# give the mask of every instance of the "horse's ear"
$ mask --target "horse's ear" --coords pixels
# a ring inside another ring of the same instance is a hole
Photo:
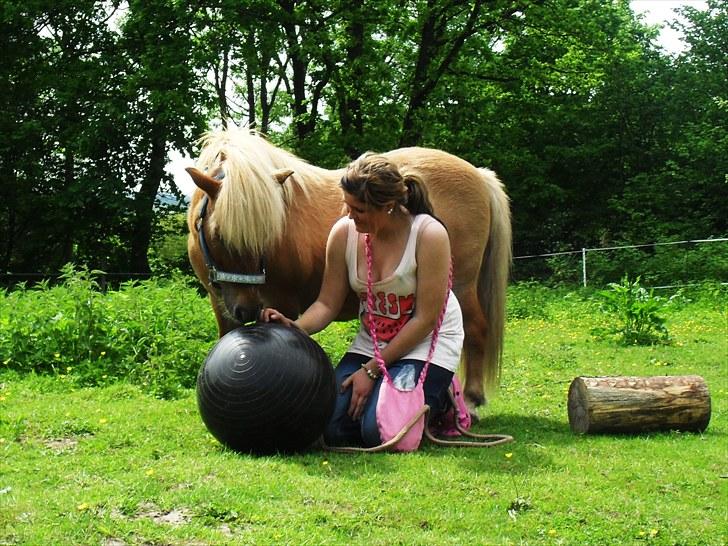
[[[207,175],[198,169],[191,167],[185,169],[191,177],[196,186],[205,192],[213,199],[216,197],[222,185],[220,181],[213,178]]]
[[[274,177],[280,185],[284,184],[287,179],[295,172],[289,169],[283,169],[273,173]]]

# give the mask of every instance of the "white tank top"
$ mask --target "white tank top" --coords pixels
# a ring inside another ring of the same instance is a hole
[[[416,216],[413,221],[402,259],[391,276],[376,282],[372,286],[375,304],[373,312],[377,317],[378,329],[377,334],[381,350],[394,336],[415,311],[416,307],[415,302],[417,274],[416,251],[419,231],[430,221],[436,221],[430,215],[422,214]],[[348,234],[346,252],[346,261],[350,286],[359,296],[359,310],[360,326],[359,331],[349,348],[349,352],[366,355],[370,357],[374,357],[373,342],[368,330],[366,278],[360,279],[357,272],[358,252],[358,234],[353,221],[345,217],[338,221],[348,223]],[[464,335],[462,315],[458,300],[451,290],[433,358],[432,363],[455,373],[459,364]],[[429,352],[432,332],[407,354],[401,357],[426,361]]]

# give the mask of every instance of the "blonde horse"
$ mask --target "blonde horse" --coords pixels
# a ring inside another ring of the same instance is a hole
[[[319,168],[275,146],[257,134],[235,129],[206,134],[196,168],[187,169],[198,189],[194,192],[188,214],[188,252],[193,269],[208,291],[221,336],[244,323],[255,321],[262,306],[273,306],[292,318],[302,313],[318,296],[324,267],[326,238],[332,225],[342,214],[343,197],[338,183],[343,171]],[[465,395],[471,409],[484,402],[484,393],[496,387],[499,379],[503,339],[506,285],[511,261],[511,229],[509,200],[494,172],[477,168],[459,158],[439,150],[411,147],[385,153],[405,172],[415,173],[425,181],[436,215],[444,222],[450,235],[454,265],[453,289],[462,307],[465,327],[464,358]],[[339,319],[348,320],[356,317],[358,299],[352,293]]]

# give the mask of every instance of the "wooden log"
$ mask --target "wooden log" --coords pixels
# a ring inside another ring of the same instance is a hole
[[[711,413],[711,403],[708,389],[702,377],[694,375],[684,376],[623,377],[577,377],[571,383],[568,394],[568,414],[571,430],[576,433],[633,433],[670,430],[701,432],[708,426]]]

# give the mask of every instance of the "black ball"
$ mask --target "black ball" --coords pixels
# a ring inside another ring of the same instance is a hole
[[[319,438],[333,412],[335,397],[335,376],[330,360],[321,347],[310,337],[297,329],[273,323],[261,323],[235,329],[222,337],[210,351],[199,373],[197,381],[197,404],[203,421],[210,432],[218,441],[235,451],[262,454],[297,451],[308,447]]]

